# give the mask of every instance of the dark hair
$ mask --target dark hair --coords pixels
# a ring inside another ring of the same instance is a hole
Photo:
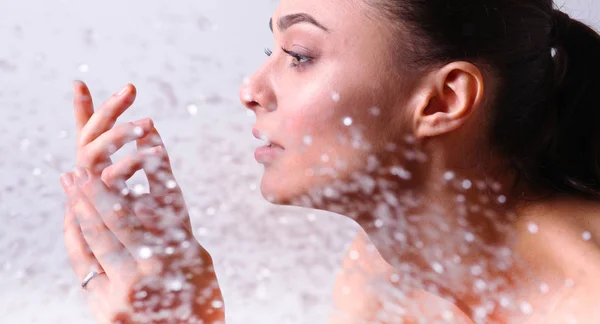
[[[468,61],[492,72],[499,82],[491,110],[490,139],[492,146],[509,159],[523,180],[535,187],[592,198],[600,198],[600,36],[591,28],[554,8],[552,0],[367,0],[392,19],[408,38],[396,49],[410,59],[410,67],[421,69],[460,60]]]

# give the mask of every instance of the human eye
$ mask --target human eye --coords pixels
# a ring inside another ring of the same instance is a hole
[[[289,50],[286,49],[282,47],[282,51],[293,58],[295,60],[291,63],[291,67],[296,67],[309,63],[313,58],[309,56],[300,54],[296,52]]]

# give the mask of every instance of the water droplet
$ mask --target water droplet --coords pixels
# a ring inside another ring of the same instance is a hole
[[[437,262],[433,262],[431,266],[433,270],[439,274],[442,274],[444,271],[444,267],[439,263]]]
[[[168,247],[165,249],[165,253],[169,255],[170,255],[174,254],[175,250],[173,247]]]
[[[486,282],[485,281],[481,279],[477,279],[474,284],[476,290],[481,291],[485,290],[487,286]]]
[[[323,194],[324,192],[325,197],[332,198],[336,196],[337,194],[336,190],[330,187],[326,187],[328,188],[325,188]]]
[[[321,157],[321,161],[325,163],[327,163],[329,160],[329,156],[327,154],[323,154]]]
[[[355,250],[353,250],[349,252],[349,256],[351,260],[357,260],[360,256],[359,252]]]
[[[170,234],[171,239],[180,242],[182,242],[186,240],[188,236],[186,231],[179,229],[172,229],[169,234]]]
[[[181,291],[183,287],[183,282],[179,279],[168,279],[167,284],[168,289],[172,291]]]
[[[212,307],[216,309],[219,309],[223,307],[223,302],[219,300],[213,300],[211,304]]]
[[[462,184],[462,188],[466,190],[470,189],[472,187],[472,183],[471,181],[467,179],[468,180],[463,180]]]
[[[527,302],[522,302],[519,307],[522,313],[527,314],[531,314],[533,310],[532,305]]]
[[[379,116],[381,114],[381,110],[377,107],[374,107],[370,108],[370,113],[374,116]]]
[[[144,290],[140,291],[135,294],[135,298],[138,299],[143,299],[147,297],[148,295],[149,294],[145,291]]]
[[[198,106],[195,104],[190,104],[187,106],[187,110],[189,114],[193,116],[197,115],[198,111]],[[250,111],[249,109],[248,111]]]
[[[484,307],[480,306],[478,307],[476,307],[474,311],[474,317],[479,320],[481,321],[481,320],[485,319],[488,313],[486,309]]]
[[[138,254],[142,259],[149,259],[151,256],[152,258],[153,253],[152,249],[148,248],[150,247],[143,246],[145,247],[140,248]]]
[[[460,264],[462,261],[462,259],[460,255],[454,255],[452,259],[452,261],[456,264]]]
[[[445,321],[449,322],[454,320],[454,314],[449,310],[444,310],[442,313],[442,317]]]
[[[34,168],[32,172],[32,173],[34,176],[38,176],[42,174],[42,170],[39,168]]]
[[[412,178],[412,174],[407,170],[401,167],[396,166],[391,168],[391,174],[395,175],[402,179],[406,180],[410,180]]]
[[[455,176],[454,172],[448,171],[449,172],[445,172],[443,178],[445,179],[443,180],[449,181],[454,179],[455,177]]]
[[[144,133],[143,129],[141,127],[137,126],[133,129],[133,131],[134,135],[139,137],[143,135]]]
[[[343,124],[346,126],[351,126],[353,123],[353,121],[351,117],[345,117],[343,120]]]
[[[137,184],[133,186],[133,190],[136,195],[142,195],[145,191],[145,189],[144,185],[140,184]]]
[[[469,232],[467,232],[464,237],[465,239],[465,241],[469,242],[473,242],[475,239],[475,237],[473,233]]]
[[[86,64],[81,64],[80,66],[79,64],[78,70],[83,73],[85,73],[89,71],[89,66]]]
[[[549,292],[549,288],[548,284],[544,283],[543,282],[540,286],[540,292],[544,293],[544,294]]]
[[[566,279],[565,282],[565,286],[569,288],[573,287],[575,284],[574,280],[570,279]]]
[[[582,238],[584,241],[588,241],[591,240],[592,236],[590,232],[588,231],[584,231],[582,234]]]
[[[125,196],[129,195],[130,191],[128,188],[123,188],[121,191],[121,195]]]
[[[312,143],[312,137],[307,135],[308,136],[304,136],[303,141],[304,144],[307,145],[311,145]]]
[[[507,199],[507,197],[503,195],[500,195],[497,200],[498,200],[499,203],[502,204],[506,203]]]
[[[388,151],[393,152],[397,152],[395,151],[399,148],[398,147],[395,143],[389,143],[385,144],[385,149]]]
[[[384,224],[383,220],[379,219],[375,220],[374,224],[376,228],[382,228]]]
[[[527,226],[528,231],[532,234],[534,234],[538,233],[539,229],[538,225],[532,222],[529,222]]]
[[[116,211],[121,211],[122,209],[122,205],[120,203],[116,203],[115,205],[114,203],[113,210]]]
[[[395,232],[394,235],[394,239],[400,242],[405,242],[406,240],[407,239],[405,234],[401,232]]]
[[[405,143],[411,145],[416,143],[416,137],[412,135],[407,135],[403,137]]]
[[[166,187],[169,189],[173,189],[177,187],[177,184],[175,180],[168,180],[166,183]]]
[[[331,96],[333,101],[335,102],[339,102],[340,100],[340,94],[336,92],[332,92],[332,95]]]
[[[310,214],[307,214],[307,220],[311,222],[317,221],[316,220],[316,215],[312,213],[308,213]]]
[[[483,272],[483,271],[482,267],[478,265],[473,265],[470,270],[472,275],[477,276],[481,275]]]

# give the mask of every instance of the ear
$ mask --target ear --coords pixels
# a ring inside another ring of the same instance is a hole
[[[414,112],[414,123],[415,137],[420,138],[432,137],[450,132],[462,126],[475,109],[479,107],[483,97],[484,83],[482,74],[476,66],[467,62],[453,62],[432,73],[425,81],[423,90],[426,94],[418,104],[417,108]]]

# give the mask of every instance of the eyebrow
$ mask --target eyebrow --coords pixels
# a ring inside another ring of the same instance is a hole
[[[330,30],[317,21],[315,18],[308,14],[304,13],[298,13],[296,14],[291,14],[280,18],[278,22],[278,27],[279,31],[284,31],[293,25],[301,23],[308,23],[313,25],[325,31],[325,32],[329,32]],[[271,18],[269,22],[269,28],[273,33],[273,19]]]

